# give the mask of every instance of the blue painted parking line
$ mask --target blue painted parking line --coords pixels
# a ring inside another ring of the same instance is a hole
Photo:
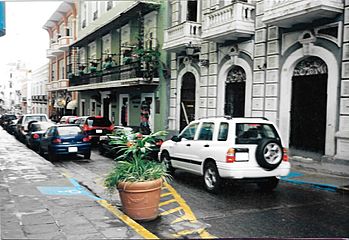
[[[303,185],[303,184],[312,186],[313,187],[319,189],[328,191],[335,192],[337,191],[338,187],[334,185],[318,183],[313,182],[309,182],[301,180],[293,179],[299,177],[303,176],[305,175],[297,172],[290,172],[289,175],[279,178],[282,180],[290,183]]]
[[[73,186],[74,187],[60,187],[42,186],[38,186],[37,188],[42,194],[49,195],[60,195],[67,196],[78,195],[82,195],[93,198],[95,200],[101,200],[101,198],[99,198],[94,195],[90,192],[84,187],[79,184],[75,179],[69,178],[71,179],[69,179]]]

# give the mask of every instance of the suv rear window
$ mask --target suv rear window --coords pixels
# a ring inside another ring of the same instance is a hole
[[[268,138],[269,139],[273,139],[280,140],[280,139],[273,125],[272,124],[250,123],[237,123],[236,126],[236,143],[239,144],[256,144],[262,139]]]
[[[106,118],[102,118],[88,117],[86,121],[89,126],[95,126],[104,127],[108,127],[112,125],[110,124],[112,124],[110,120]]]
[[[65,126],[63,127],[59,127],[57,128],[58,134],[59,135],[61,136],[74,135],[82,134],[82,131],[80,127],[76,126]]]

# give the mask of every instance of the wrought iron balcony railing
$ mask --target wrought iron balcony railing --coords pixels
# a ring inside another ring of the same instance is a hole
[[[142,71],[140,64],[140,62],[134,62],[124,65],[120,65],[108,68],[101,71],[97,71],[93,73],[85,74],[87,73],[80,74],[79,76],[71,75],[70,80],[70,86],[77,86],[91,84],[106,82],[115,81],[130,80],[128,79],[142,78],[146,80],[150,80],[148,75],[149,71]],[[153,78],[158,78],[158,73],[156,69],[152,71],[151,76]]]

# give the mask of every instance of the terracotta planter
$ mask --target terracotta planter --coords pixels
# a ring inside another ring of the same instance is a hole
[[[118,189],[120,196],[124,213],[133,219],[136,220],[148,221],[157,218],[159,206],[160,198],[162,183],[162,178],[157,180],[150,181],[144,182],[122,182],[118,184]]]

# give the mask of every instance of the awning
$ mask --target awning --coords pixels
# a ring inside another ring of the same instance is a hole
[[[77,106],[77,100],[73,100],[71,101],[67,104],[66,109],[71,109],[72,110],[76,108]]]

